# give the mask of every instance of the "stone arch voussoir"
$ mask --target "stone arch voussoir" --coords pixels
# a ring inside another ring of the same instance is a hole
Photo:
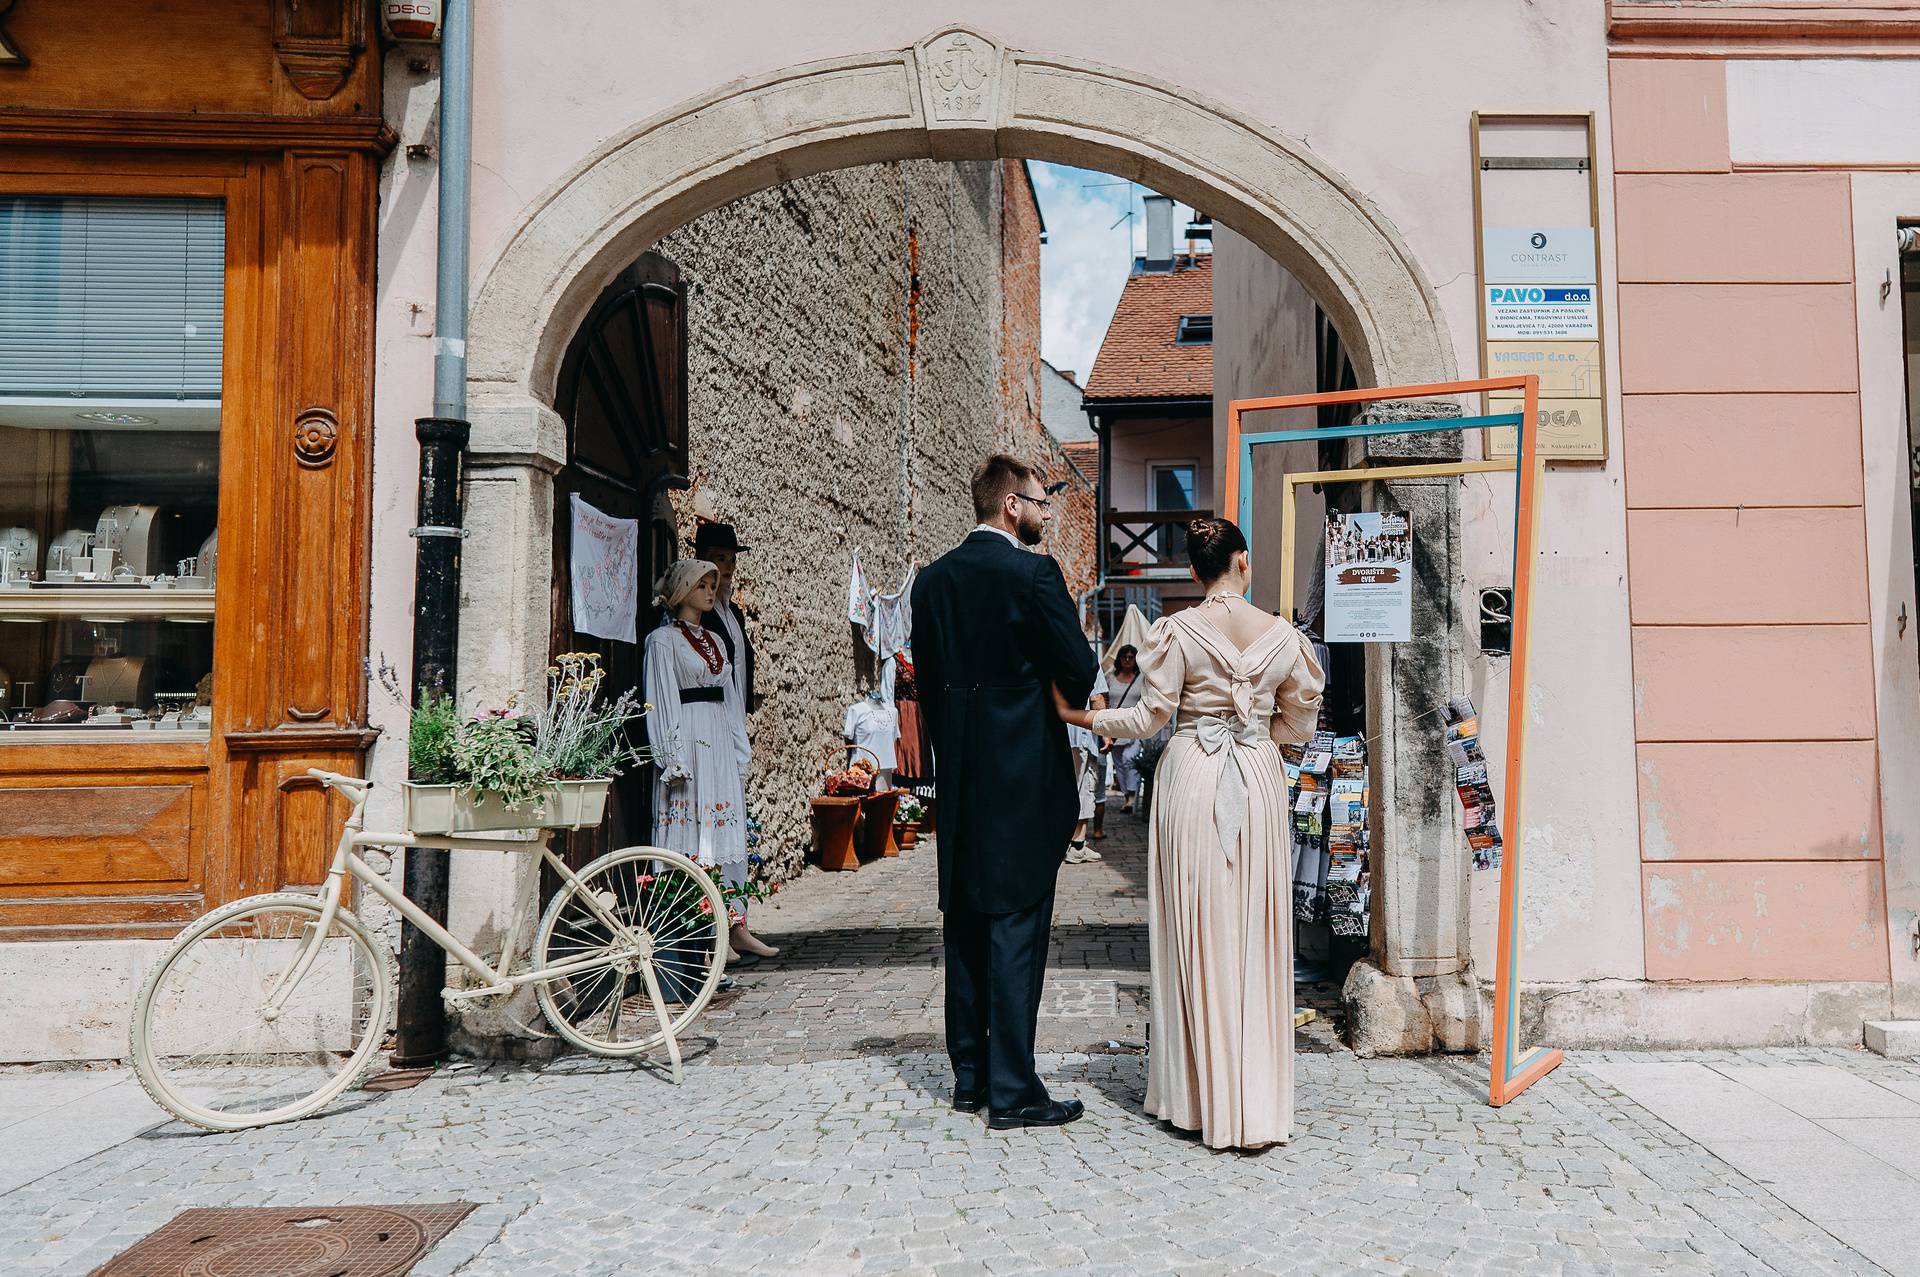
[[[522,416],[550,405],[559,362],[570,336],[605,281],[668,231],[731,200],[791,179],[847,166],[898,159],[1016,157],[1072,163],[1128,176],[1207,211],[1250,239],[1303,281],[1340,328],[1365,385],[1443,381],[1455,375],[1452,348],[1436,298],[1410,252],[1383,214],[1303,146],[1218,103],[1145,76],[1090,62],[1006,49],[980,32],[947,27],[908,50],[823,61],[729,84],[639,123],[588,156],[526,208],[484,273],[470,316],[468,356],[479,436],[488,410]]]

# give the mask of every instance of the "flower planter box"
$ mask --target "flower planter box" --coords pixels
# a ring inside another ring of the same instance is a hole
[[[811,800],[811,820],[814,846],[822,869],[831,871],[857,870],[860,864],[854,848],[854,837],[862,800],[856,797],[818,797]]]
[[[898,847],[903,850],[909,849],[916,845],[918,834],[918,826],[911,824],[897,824],[895,836]]]
[[[568,780],[516,807],[508,807],[493,793],[479,792],[453,785],[404,784],[406,828],[415,834],[438,835],[531,828],[572,829],[599,825],[604,817],[611,779]]]
[[[899,849],[893,835],[894,827],[893,817],[902,797],[902,790],[889,790],[867,796],[861,800],[862,825],[859,838],[859,851],[863,860],[898,856]]]

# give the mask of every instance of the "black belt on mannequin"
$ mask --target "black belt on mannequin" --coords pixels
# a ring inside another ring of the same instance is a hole
[[[679,699],[682,704],[723,702],[725,698],[725,688],[717,685],[686,688],[679,689]]]

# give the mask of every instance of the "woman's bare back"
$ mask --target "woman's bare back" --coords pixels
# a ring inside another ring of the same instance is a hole
[[[1194,609],[1237,648],[1243,652],[1281,622],[1271,614],[1261,610],[1238,596],[1215,595]]]

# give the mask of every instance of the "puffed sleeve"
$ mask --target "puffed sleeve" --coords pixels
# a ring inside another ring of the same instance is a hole
[[[1270,737],[1276,744],[1299,743],[1310,739],[1317,723],[1326,676],[1315,658],[1312,647],[1295,633],[1293,642],[1294,652],[1292,666],[1275,691],[1274,711],[1270,723]]]
[[[662,776],[670,781],[689,777],[682,740],[681,721],[683,708],[679,698],[680,684],[672,644],[676,637],[670,628],[663,627],[650,633],[645,643],[644,674],[647,698],[654,708],[646,717],[649,744]]]
[[[1134,704],[1127,708],[1101,710],[1094,715],[1092,730],[1099,735],[1119,739],[1144,739],[1155,734],[1171,719],[1178,705],[1185,677],[1185,652],[1173,631],[1171,618],[1161,618],[1150,628],[1145,649],[1138,656],[1140,692]]]

